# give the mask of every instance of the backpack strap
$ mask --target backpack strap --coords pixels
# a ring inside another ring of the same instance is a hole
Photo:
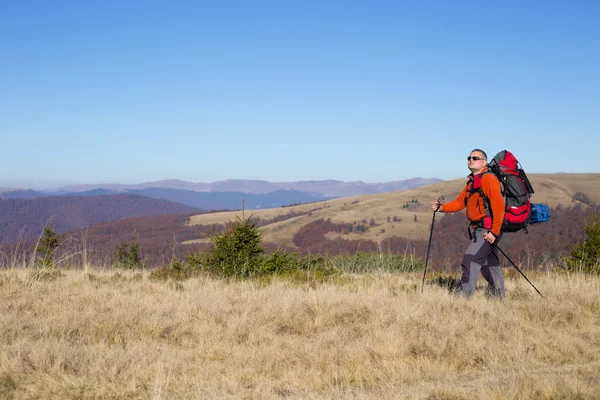
[[[481,220],[470,224],[476,227],[488,229],[491,228],[492,222],[491,207],[489,199],[485,195],[481,187],[481,182],[485,174],[494,172],[487,170],[479,174],[472,176],[469,181],[470,185],[468,192],[469,194],[465,200],[465,206],[469,198],[475,193],[479,193],[480,197],[484,203],[485,217]]]
[[[475,193],[479,193],[481,198],[484,199],[485,203],[486,214],[489,214],[489,199],[486,197],[481,188],[481,181],[484,175],[488,173],[492,173],[491,171],[487,170],[480,174],[472,176],[469,181],[470,187],[468,191],[469,194],[466,199],[465,202]]]

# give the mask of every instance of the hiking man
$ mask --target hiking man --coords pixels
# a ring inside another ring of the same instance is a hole
[[[442,204],[436,199],[432,204],[431,211],[456,212],[466,208],[466,215],[470,222],[468,230],[471,241],[463,256],[461,286],[463,295],[468,298],[474,294],[480,270],[487,282],[490,293],[501,298],[505,296],[504,280],[498,257],[498,251],[495,245],[501,239],[501,230],[505,209],[504,201],[499,180],[493,173],[487,173],[487,154],[482,149],[473,149],[467,159],[470,171],[469,180],[457,198],[450,202]]]

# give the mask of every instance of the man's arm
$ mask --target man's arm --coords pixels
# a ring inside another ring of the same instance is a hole
[[[468,184],[467,184],[456,199],[447,203],[441,205],[440,211],[447,212],[454,212],[459,211],[466,208],[466,203]]]

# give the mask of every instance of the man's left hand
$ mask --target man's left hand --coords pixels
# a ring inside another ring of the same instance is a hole
[[[493,244],[495,242],[496,238],[491,232],[485,232],[487,233],[483,234],[483,239],[487,241],[489,244]]]

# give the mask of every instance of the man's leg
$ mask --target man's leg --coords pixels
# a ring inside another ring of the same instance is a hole
[[[461,284],[463,296],[470,298],[474,293],[476,288],[478,277],[483,265],[487,260],[489,255],[493,250],[492,246],[482,238],[483,233],[481,229],[478,229],[473,232],[473,238],[463,257],[462,266],[462,275]]]
[[[491,294],[498,297],[503,298],[505,297],[505,289],[504,280],[498,257],[498,251],[496,246],[493,246],[491,251],[486,260],[485,266],[482,269],[482,273],[484,277],[488,283],[488,287]]]

